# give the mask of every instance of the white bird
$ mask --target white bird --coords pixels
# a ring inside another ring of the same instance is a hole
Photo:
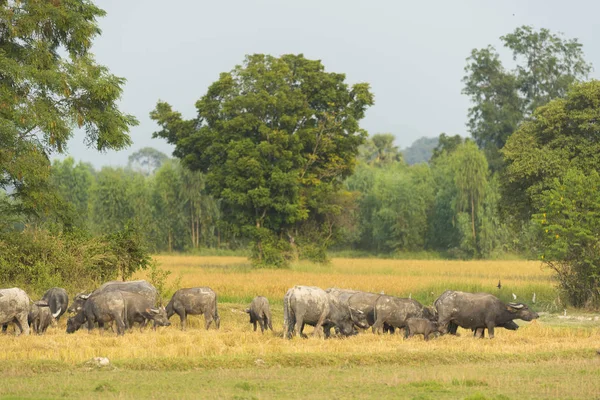
[[[568,315],[567,314],[567,309],[564,309],[564,316]]]
[[[532,299],[532,303],[535,303],[536,301],[536,294],[534,291]]]
[[[513,293],[512,292],[513,299],[516,300],[517,299],[517,295]]]
[[[409,293],[409,297],[407,298],[412,299],[412,293]]]

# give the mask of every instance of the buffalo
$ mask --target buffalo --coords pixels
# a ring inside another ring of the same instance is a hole
[[[220,328],[220,319],[217,307],[217,295],[210,287],[197,287],[195,288],[186,288],[176,291],[169,302],[166,307],[167,317],[169,319],[175,314],[179,315],[181,323],[181,329],[185,331],[186,325],[187,315],[200,315],[204,314],[205,322],[205,327],[207,331],[214,320],[216,329]]]
[[[256,333],[258,323],[263,334],[265,329],[270,329],[273,331],[271,318],[271,314],[268,299],[263,296],[256,296],[252,301],[249,307],[245,310],[249,315],[250,319],[250,323],[252,323]]]
[[[352,320],[355,326],[362,329],[367,329],[375,324],[374,310],[376,301],[382,295],[380,294],[345,289],[329,288],[325,291],[335,296],[342,305],[348,307]],[[383,327],[383,331],[386,332],[394,333],[394,328],[385,323]]]
[[[477,336],[479,331],[483,337],[483,329],[488,329],[490,339],[494,338],[494,328],[497,326],[508,326],[510,330],[514,325],[508,323],[515,319],[522,319],[526,321],[530,321],[539,317],[538,314],[528,308],[528,306],[522,303],[511,303],[505,304],[495,296],[487,293],[472,293],[456,291],[445,291],[435,302],[435,306],[437,310],[438,314],[440,329],[441,333],[447,333],[451,323],[469,329],[474,329]]]
[[[67,311],[68,307],[68,295],[65,289],[55,287],[50,289],[45,292],[41,299],[47,302],[49,306],[51,314],[56,315],[55,318],[58,323],[61,316]]]
[[[135,281],[110,281],[105,283],[89,294],[81,293],[77,294],[71,305],[68,309],[69,313],[75,313],[81,310],[89,296],[102,292],[119,291],[123,292],[136,293],[146,297],[153,307],[156,303],[158,298],[158,292],[154,286],[144,280],[137,280]]]
[[[335,296],[317,287],[303,286],[296,286],[293,288],[289,289],[284,297],[284,338],[290,338],[295,333],[303,337],[303,330],[305,323],[314,327],[313,337],[317,335],[323,326],[327,328],[336,327],[342,335],[348,336],[355,333],[353,324],[349,310],[341,304]],[[328,329],[324,330],[327,334]]]
[[[122,295],[125,302],[125,320],[128,328],[132,328],[135,322],[139,323],[140,329],[140,333],[149,321],[153,321],[153,329],[156,330],[156,326],[168,326],[171,324],[167,317],[166,311],[164,307],[156,308],[146,296],[137,293],[121,292]]]
[[[15,323],[15,332],[17,336],[21,334],[29,335],[30,331],[28,321],[28,316],[30,309],[30,299],[26,292],[19,288],[11,288],[7,289],[0,289],[0,322],[3,326],[3,331],[6,331],[6,324],[11,323]]]
[[[425,307],[417,301],[409,298],[399,298],[385,295],[381,295],[376,301],[374,314],[375,320],[373,327],[374,332],[379,333],[385,323],[394,328],[406,328],[408,318],[424,318],[430,320],[435,321],[436,317],[431,308]]]
[[[438,324],[436,321],[432,321],[428,319],[422,318],[410,318],[406,321],[407,331],[407,337],[412,337],[416,334],[421,334],[424,336],[424,340],[427,341],[429,340],[429,335],[433,333],[437,333],[439,330]]]
[[[87,322],[88,333],[93,329],[95,322],[99,327],[103,332],[105,323],[115,322],[117,326],[117,335],[124,335],[126,327],[125,320],[125,307],[126,303],[123,295],[121,291],[108,291],[94,294],[86,298],[83,307],[79,310],[75,316],[68,319],[66,333],[73,333],[79,329],[83,324]]]
[[[58,317],[63,310],[60,308],[54,313],[52,313],[50,306],[46,300],[41,300],[33,303],[28,314],[28,323],[35,333],[39,335],[45,333],[47,329],[51,324],[55,323],[56,318]]]

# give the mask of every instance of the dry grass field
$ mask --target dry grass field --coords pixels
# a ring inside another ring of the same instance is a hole
[[[166,286],[171,292],[175,287],[210,286],[218,293],[221,330],[204,330],[202,317],[190,317],[187,332],[180,331],[178,317],[172,317],[172,326],[140,333],[137,329],[118,339],[114,334],[80,331],[72,335],[65,334],[63,319],[58,328],[50,328],[45,336],[16,337],[9,335],[0,336],[0,398],[232,398],[241,399],[304,398],[311,395],[339,398],[462,398],[479,399],[564,398],[600,398],[600,322],[594,314],[568,310],[566,319],[549,273],[536,262],[514,261],[414,261],[367,259],[334,259],[330,265],[299,264],[288,270],[252,270],[245,259],[232,257],[156,256],[161,266],[172,271]],[[426,342],[421,338],[403,339],[401,335],[374,335],[369,331],[350,338],[282,340],[282,298],[287,288],[297,284],[350,288],[413,297],[429,305],[445,288],[492,292],[509,301],[515,293],[519,300],[529,303],[535,291],[537,300],[533,307],[543,313],[540,319],[530,323],[518,321],[521,328],[515,332],[498,329],[495,340],[477,340],[463,330],[460,337],[445,336]],[[268,297],[272,306],[275,332],[262,335],[253,331],[243,310],[256,294]],[[86,362],[96,356],[109,357],[111,366],[98,368]],[[495,288],[500,278],[503,288]]]

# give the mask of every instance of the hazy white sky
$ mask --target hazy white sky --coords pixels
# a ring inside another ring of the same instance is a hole
[[[396,144],[404,148],[422,136],[436,136],[442,132],[467,135],[465,124],[469,101],[461,92],[465,61],[472,49],[493,45],[500,51],[499,37],[522,25],[547,28],[583,42],[586,59],[600,69],[600,48],[594,44],[593,28],[599,29],[597,22],[600,4],[594,1],[522,0],[407,1],[393,0],[380,1],[328,0],[251,0],[219,1],[95,0],[108,13],[99,22],[103,33],[95,42],[93,49],[98,62],[107,66],[115,74],[128,79],[121,104],[122,111],[135,115],[141,123],[130,132],[134,143],[128,150],[101,154],[85,147],[82,133],[77,133],[69,145],[69,154],[76,159],[92,162],[97,168],[103,165],[125,165],[129,154],[149,145],[171,155],[172,148],[164,140],[150,138],[157,127],[148,115],[159,99],[169,102],[188,119],[195,116],[194,104],[221,73],[242,62],[246,54],[265,53],[277,56],[289,53],[303,53],[308,59],[321,59],[327,71],[346,73],[348,83],[369,82],[377,103],[368,112],[361,125],[371,133],[392,132],[397,138]],[[590,77],[599,77],[595,70]]]

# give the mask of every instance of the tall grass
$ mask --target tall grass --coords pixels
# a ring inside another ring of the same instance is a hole
[[[223,302],[246,302],[258,295],[266,296],[273,303],[281,303],[287,289],[296,285],[312,285],[324,288],[331,287],[346,288],[406,297],[410,296],[425,304],[431,304],[446,289],[477,292],[481,291],[493,293],[505,301],[513,301],[513,292],[519,301],[530,303],[535,292],[537,310],[563,310],[550,272],[542,269],[539,262],[518,260],[512,261],[459,261],[437,260],[395,260],[335,258],[328,266],[304,262],[293,265],[291,269],[279,270],[252,269],[246,258],[237,257],[156,256],[156,260],[165,268],[172,271],[171,282],[179,276],[183,285],[190,286],[209,286],[215,290]],[[496,287],[500,279],[502,290]],[[145,277],[142,272],[138,277]]]

